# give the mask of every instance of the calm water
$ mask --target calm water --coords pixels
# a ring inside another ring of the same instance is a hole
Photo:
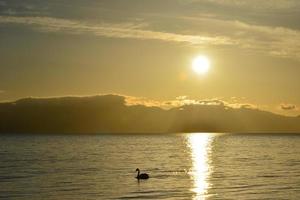
[[[160,136],[148,135],[138,136],[134,135],[118,136],[101,135],[93,136],[0,136],[0,198],[5,199],[300,199],[300,135],[237,135],[215,134],[183,134],[181,135],[164,135]],[[150,174],[151,179],[137,182],[135,170],[137,167]]]

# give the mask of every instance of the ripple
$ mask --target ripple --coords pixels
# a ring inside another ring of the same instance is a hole
[[[225,135],[208,137],[209,146],[199,138],[193,142],[193,150],[186,140],[189,135],[137,136],[71,136],[52,137],[28,136],[24,139],[7,136],[0,136],[0,199],[129,199],[229,199],[298,199],[300,192],[300,137],[290,136],[249,136]],[[138,182],[135,178],[135,171],[137,167],[150,174],[150,179]],[[200,192],[197,188],[204,190]]]

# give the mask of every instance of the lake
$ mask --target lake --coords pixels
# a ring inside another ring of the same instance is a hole
[[[0,199],[137,199],[300,199],[300,135],[284,134],[229,134],[195,133],[193,134],[138,135],[6,135],[0,136]],[[150,175],[150,179],[138,181],[135,177],[137,167]]]

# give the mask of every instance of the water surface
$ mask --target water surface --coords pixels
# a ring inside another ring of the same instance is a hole
[[[202,133],[200,134],[139,135],[112,135],[34,136],[6,135],[0,136],[0,198],[5,199],[300,199],[300,135],[258,135],[208,134]],[[136,175],[135,171],[137,167],[150,174],[150,179],[138,181],[134,178]]]

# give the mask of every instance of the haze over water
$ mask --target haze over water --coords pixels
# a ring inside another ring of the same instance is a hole
[[[300,135],[272,135],[214,134],[200,133],[198,134],[140,135],[85,135],[63,136],[20,136],[4,135],[0,136],[0,199],[267,199],[300,199]],[[137,176],[134,170],[138,167],[143,172],[149,173],[151,179],[138,181],[133,177]]]

